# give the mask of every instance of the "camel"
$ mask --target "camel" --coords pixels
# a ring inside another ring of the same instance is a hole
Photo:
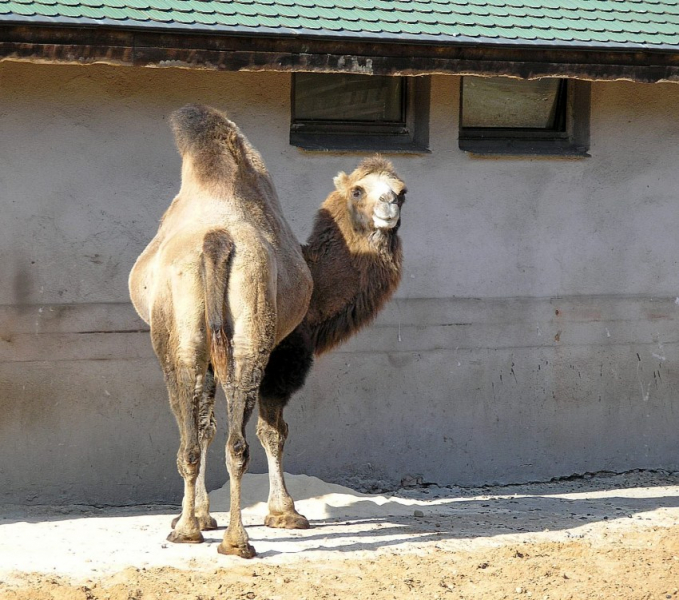
[[[208,512],[204,482],[196,485],[208,445],[214,434],[213,402],[216,378],[223,387],[227,398],[229,425],[226,461],[232,484],[231,520],[218,551],[247,557],[254,555],[243,526],[240,511],[240,481],[248,466],[249,455],[244,428],[257,400],[261,380],[272,349],[295,329],[305,316],[312,291],[311,276],[298,243],[283,216],[275,188],[262,159],[233,122],[217,110],[190,104],[172,115],[171,121],[179,151],[183,159],[181,188],[161,220],[157,234],[136,261],[129,278],[130,295],[137,312],[150,326],[152,343],[164,374],[172,409],[181,434],[176,466],[184,480],[183,510],[168,539],[173,542],[203,542],[201,530],[215,526]]]
[[[173,113],[171,122],[183,163],[181,189],[162,218],[158,232],[138,258],[129,276],[130,297],[139,315],[150,325],[152,343],[164,374],[171,406],[181,434],[176,466],[185,483],[182,509],[167,540],[178,543],[202,543],[202,531],[218,527],[210,512],[205,482],[206,452],[215,434],[214,400],[217,382],[222,386],[227,400],[228,428],[226,462],[231,482],[230,522],[217,551],[250,559],[256,554],[243,527],[240,506],[241,479],[249,464],[249,448],[244,429],[257,401],[260,408],[256,433],[266,452],[270,484],[266,526],[288,528],[309,528],[309,521],[297,512],[283,480],[282,456],[288,430],[282,411],[293,393],[302,387],[314,356],[330,350],[372,320],[399,284],[402,253],[397,233],[406,189],[389,162],[377,156],[366,160],[349,176],[341,172],[335,179],[335,188],[320,208],[308,243],[301,247],[284,218],[272,180],[261,157],[234,123],[223,113],[209,107],[189,105]]]

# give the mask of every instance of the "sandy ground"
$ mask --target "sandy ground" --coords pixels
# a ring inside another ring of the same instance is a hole
[[[165,542],[175,507],[94,508],[90,507],[0,507],[0,599],[142,600],[147,598],[280,600],[416,598],[439,599],[572,598],[679,599],[679,474],[636,472],[623,475],[600,476],[540,484],[469,489],[429,487],[403,489],[390,496],[369,496],[303,476],[287,477],[299,509],[312,520],[312,529],[305,531],[272,530],[261,526],[266,490],[265,476],[247,476],[244,493],[245,523],[258,556],[251,561],[218,555],[216,549],[224,530],[206,532],[203,545],[176,545]],[[225,509],[228,489],[211,493],[214,514],[221,526],[229,521]]]

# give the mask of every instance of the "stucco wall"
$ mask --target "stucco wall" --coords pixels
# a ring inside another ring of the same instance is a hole
[[[410,190],[401,228],[406,257],[404,279],[396,298],[373,326],[337,352],[318,361],[309,382],[286,413],[292,433],[286,451],[286,470],[317,475],[336,481],[381,480],[392,483],[409,474],[442,484],[526,481],[588,471],[645,468],[679,469],[679,358],[677,326],[679,283],[676,196],[679,86],[669,84],[597,83],[592,84],[591,159],[474,159],[457,148],[458,77],[432,78],[430,154],[392,157]],[[304,239],[337,170],[352,170],[360,155],[303,152],[289,145],[289,75],[38,65],[0,64],[0,318],[0,502],[59,502],[126,503],[176,500],[182,488],[174,463],[178,437],[149,338],[128,302],[126,276],[149,238],[179,185],[180,162],[166,121],[171,110],[196,100],[226,109],[266,159],[293,230]],[[223,483],[224,405],[220,398],[221,435],[211,449],[210,485]],[[263,455],[251,430],[254,472],[266,469]]]

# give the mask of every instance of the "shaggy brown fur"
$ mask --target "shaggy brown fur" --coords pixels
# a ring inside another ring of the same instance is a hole
[[[330,194],[317,214],[312,232],[303,248],[304,257],[312,274],[314,289],[306,318],[290,336],[274,350],[267,366],[261,388],[262,395],[286,403],[292,394],[302,387],[311,365],[312,354],[320,355],[339,345],[372,321],[397,288],[401,278],[402,252],[398,231],[400,224],[400,208],[405,200],[406,188],[389,161],[376,156],[364,160],[349,177],[342,173],[336,178],[337,189]],[[365,184],[364,180],[371,175],[387,180],[394,192],[393,203],[399,207],[399,217],[392,229],[375,229],[366,217],[374,207],[363,198],[352,199],[353,191]]]
[[[402,259],[401,241],[397,234],[399,223],[390,230],[373,230],[365,227],[347,207],[352,205],[347,195],[366,175],[377,173],[399,183],[397,201],[399,209],[404,200],[406,190],[390,163],[376,156],[362,162],[341,190],[334,191],[324,203],[316,218],[312,233],[302,251],[315,283],[306,321],[309,325],[315,354],[321,354],[334,348],[373,320],[400,283]]]

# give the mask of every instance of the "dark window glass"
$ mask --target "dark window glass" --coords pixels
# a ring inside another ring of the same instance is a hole
[[[498,77],[487,78],[467,76],[462,78],[460,108],[459,148],[476,154],[551,155],[588,156],[589,138],[590,89],[588,82],[554,78],[546,78],[538,80],[527,80]]]
[[[298,121],[332,121],[355,122],[400,123],[405,121],[405,108],[404,83],[402,78],[374,76],[333,74],[300,73],[295,75],[294,102],[294,118]]]
[[[333,73],[294,73],[292,79],[290,144],[308,150],[342,150],[410,152],[428,152],[428,131],[430,87],[429,77],[398,77]]]
[[[557,79],[546,79],[530,81],[502,78],[464,77],[462,95],[462,128],[491,128],[563,130],[564,120],[562,116],[565,109],[564,95],[565,89],[565,81]]]

